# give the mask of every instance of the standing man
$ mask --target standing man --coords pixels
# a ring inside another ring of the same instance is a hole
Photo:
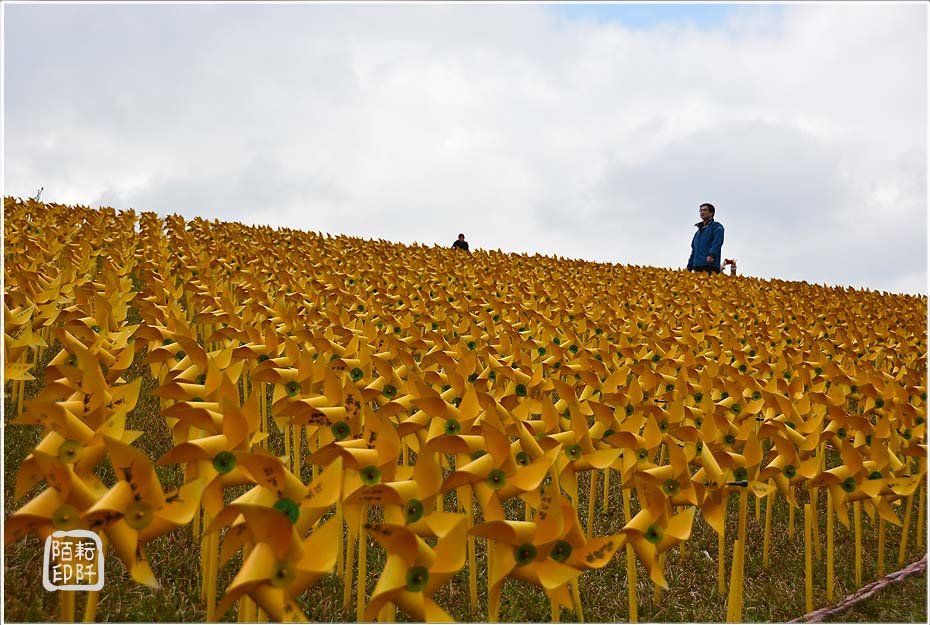
[[[452,244],[452,249],[459,249],[463,250],[467,252],[469,251],[469,245],[465,239],[465,235],[460,233],[457,240]]]
[[[700,205],[699,210],[701,221],[695,224],[698,230],[694,235],[691,246],[692,250],[687,267],[688,271],[701,271],[709,273],[721,273],[721,250],[724,238],[724,227],[714,219],[715,207],[711,204],[705,203]]]

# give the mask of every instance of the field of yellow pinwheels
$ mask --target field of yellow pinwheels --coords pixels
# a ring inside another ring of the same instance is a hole
[[[784,621],[828,605],[925,554],[927,298],[850,289],[481,251],[468,255],[440,248],[143,213],[4,199],[5,611],[7,620],[124,621],[546,621]],[[52,532],[79,529],[101,536],[107,579],[101,590],[47,592],[43,587],[43,545]],[[889,592],[898,594],[861,615],[866,620],[926,620],[925,576]]]

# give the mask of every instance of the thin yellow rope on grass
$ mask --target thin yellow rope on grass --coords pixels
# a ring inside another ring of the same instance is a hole
[[[925,554],[921,559],[898,571],[894,572],[859,589],[834,606],[824,607],[789,621],[791,623],[813,623],[822,622],[829,618],[839,615],[856,605],[872,597],[885,588],[893,584],[901,582],[910,577],[917,574],[925,573],[927,565],[927,555]]]

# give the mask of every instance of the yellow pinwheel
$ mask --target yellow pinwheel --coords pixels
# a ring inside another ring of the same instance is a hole
[[[371,527],[372,536],[387,550],[388,557],[365,613],[365,620],[373,620],[389,602],[417,620],[431,622],[453,622],[452,618],[432,599],[437,591],[465,565],[465,541],[466,531],[465,516],[453,513],[434,512],[419,522],[418,529],[437,539],[435,547],[431,547],[412,527],[393,524],[377,524]]]
[[[165,495],[150,459],[141,451],[120,441],[107,437],[105,440],[111,462],[120,479],[114,486],[85,512],[84,519],[90,529],[105,531],[111,543],[134,580],[153,587],[159,586],[142,551],[142,544],[191,521],[197,508],[203,488],[202,481],[189,482],[175,491]]]
[[[217,615],[223,615],[243,594],[247,594],[275,621],[289,621],[306,622],[306,617],[296,603],[296,597],[321,577],[332,570],[336,561],[341,528],[339,523],[329,520],[302,540],[298,538],[288,516],[275,509],[255,507],[241,509],[245,522],[258,541],[227,589],[217,608]]]

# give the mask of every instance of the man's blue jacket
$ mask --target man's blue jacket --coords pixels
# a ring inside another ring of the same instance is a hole
[[[687,270],[691,270],[711,267],[719,272],[721,268],[721,250],[724,239],[724,227],[712,218],[706,225],[702,222],[695,224],[698,229],[692,240],[692,252],[688,262]],[[713,262],[708,263],[706,259],[709,255],[713,257]]]

